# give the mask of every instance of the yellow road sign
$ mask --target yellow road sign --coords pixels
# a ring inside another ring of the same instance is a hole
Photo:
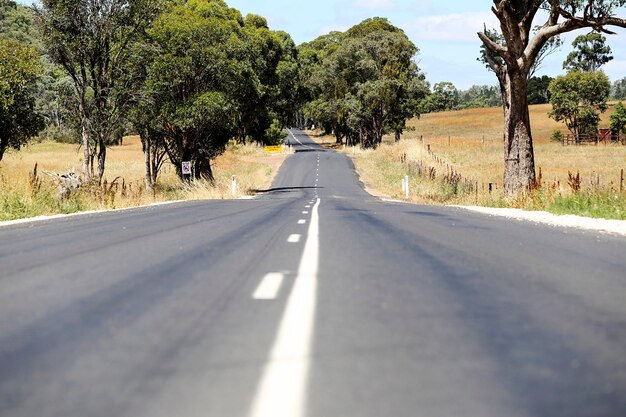
[[[270,153],[278,153],[282,152],[282,146],[280,145],[276,145],[278,146],[265,146],[265,152]]]

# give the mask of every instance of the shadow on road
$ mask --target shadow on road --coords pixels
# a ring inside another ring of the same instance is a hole
[[[254,190],[250,190],[256,193],[286,193],[300,190],[313,189],[320,189],[324,187],[321,187],[308,186],[306,187],[280,187],[267,189],[263,190],[258,189]]]

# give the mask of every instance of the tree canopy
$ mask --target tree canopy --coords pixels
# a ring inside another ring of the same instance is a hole
[[[610,46],[606,45],[606,37],[599,33],[595,32],[576,37],[572,44],[574,51],[570,52],[563,64],[564,69],[590,72],[597,71],[603,65],[611,61],[613,58]]]
[[[120,125],[130,91],[121,84],[129,58],[130,46],[143,32],[159,9],[159,0],[42,0],[41,7],[36,9],[36,16],[43,38],[47,53],[52,61],[62,66],[73,81],[75,96],[74,102],[84,151],[83,174],[86,180],[94,177],[95,160],[97,156],[97,177],[99,182],[103,180],[107,147],[111,142],[116,128]]]
[[[322,126],[328,133],[333,132],[339,142],[354,144],[360,143],[364,148],[375,148],[381,143],[384,132],[394,133],[397,140],[405,128],[407,119],[417,114],[420,101],[427,94],[427,85],[424,77],[413,60],[419,50],[400,29],[390,24],[385,18],[366,19],[344,33],[333,32],[301,46],[299,51],[304,61],[304,72],[311,75],[305,81],[311,100],[303,107],[307,118]]]
[[[557,121],[563,121],[572,134],[576,137],[583,135],[594,137],[597,135],[598,124],[600,120],[599,112],[603,112],[608,108],[607,103],[611,85],[607,76],[601,71],[590,72],[570,71],[566,75],[557,77],[551,82],[549,88],[551,96],[550,100],[553,108],[549,114]]]
[[[43,128],[43,119],[35,112],[35,103],[36,81],[42,69],[37,50],[17,40],[0,38],[0,161],[7,147],[18,149]]]

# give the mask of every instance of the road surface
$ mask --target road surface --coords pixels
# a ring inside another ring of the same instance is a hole
[[[290,138],[296,151],[284,164],[271,189],[251,200],[190,202],[4,227],[0,228],[0,416],[7,417],[193,417],[198,416],[373,417],[525,417],[626,417],[626,239],[489,217],[456,208],[420,206],[379,201],[364,192],[348,158],[321,148],[298,130]]]

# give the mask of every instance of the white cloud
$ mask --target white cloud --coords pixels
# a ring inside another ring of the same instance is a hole
[[[364,8],[372,10],[390,10],[394,9],[394,5],[393,0],[356,0],[352,6],[359,8]]]
[[[472,13],[456,14],[425,16],[419,17],[407,26],[407,33],[415,40],[458,42],[477,42],[477,37],[476,33],[483,30],[483,25],[486,24],[488,28],[494,28],[499,27],[498,21],[492,13],[488,12],[474,12]]]

